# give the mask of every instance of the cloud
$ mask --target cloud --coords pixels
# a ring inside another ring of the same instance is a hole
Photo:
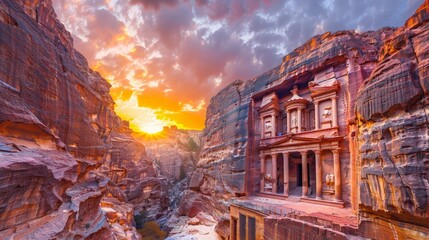
[[[155,27],[154,30],[158,34],[160,42],[170,49],[174,49],[174,47],[180,43],[185,35],[185,30],[191,30],[192,26],[192,12],[189,6],[184,5],[174,8],[164,8],[160,10],[156,17]]]
[[[159,10],[160,7],[164,5],[170,6],[174,6],[178,4],[180,2],[177,0],[131,0],[131,4],[141,4],[144,8],[149,9],[155,10]]]
[[[145,121],[161,121],[165,124],[174,124],[189,128],[203,128],[206,104],[222,87],[237,79],[248,80],[282,63],[281,58],[314,35],[329,31],[333,32],[344,29],[375,30],[384,26],[401,26],[424,0],[362,0],[358,1],[342,0],[183,0],[135,0],[123,1],[81,0],[79,1],[53,1],[58,16],[72,34],[75,41],[75,47],[86,56],[91,67],[100,72],[113,85],[111,93],[117,104],[117,109],[124,109],[123,105],[130,109],[132,104],[133,112],[143,111],[152,114],[145,120],[142,115],[139,125]],[[126,111],[120,110],[121,116],[128,118]],[[141,117],[133,113],[133,119]]]
[[[138,99],[138,106],[143,107],[154,109],[160,109],[168,111],[177,111],[181,110],[181,107],[179,103],[175,98],[175,97],[171,92],[167,92],[167,94],[163,89],[155,88],[146,88],[144,91],[136,94]]]

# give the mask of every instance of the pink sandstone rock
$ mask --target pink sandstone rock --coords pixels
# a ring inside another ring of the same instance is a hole
[[[362,226],[377,232],[377,237],[388,238],[395,235],[401,238],[412,235],[418,235],[428,231],[418,227],[428,228],[429,209],[428,186],[429,159],[428,115],[429,78],[427,72],[428,66],[429,26],[428,7],[429,1],[425,2],[407,22],[405,26],[397,29],[384,43],[379,55],[379,62],[369,78],[365,82],[359,92],[357,100],[357,109],[359,124],[359,148],[361,163],[360,200],[362,219]],[[382,226],[388,224],[398,227],[391,233]],[[402,221],[407,222],[407,226],[400,223]],[[379,221],[372,221],[377,217]]]
[[[202,134],[202,149],[198,165],[190,182],[190,191],[183,197],[180,210],[192,218],[198,211],[211,212],[219,222],[223,216],[218,211],[226,211],[231,198],[258,193],[261,168],[259,164],[259,117],[257,111],[260,106],[253,96],[268,94],[279,89],[291,89],[295,85],[305,88],[315,78],[323,79],[338,78],[343,96],[339,96],[339,136],[344,136],[340,156],[342,180],[342,197],[346,206],[354,209],[360,216],[360,229],[351,234],[378,239],[403,238],[412,237],[416,239],[429,237],[428,224],[429,195],[428,174],[429,170],[428,107],[429,86],[427,53],[429,44],[429,0],[425,2],[407,22],[399,29],[388,28],[362,33],[343,31],[316,36],[284,57],[281,65],[253,79],[246,81],[237,80],[223,89],[211,99],[207,112],[206,127]],[[334,238],[343,239],[348,237],[340,232],[325,232]],[[219,226],[219,232],[227,238],[225,227]],[[300,222],[292,222],[297,225],[308,226]],[[319,227],[309,229],[318,232]],[[228,226],[223,219],[221,225]]]
[[[139,239],[138,235],[132,226],[134,206],[125,202],[140,201],[144,187],[149,187],[148,198],[155,209],[160,205],[160,189],[155,189],[162,184],[157,178],[151,162],[147,157],[144,146],[133,139],[127,123],[122,121],[113,111],[114,103],[109,93],[110,84],[97,73],[90,69],[86,60],[73,46],[71,35],[57,19],[50,0],[23,0],[15,1],[0,1],[0,112],[0,192],[3,197],[0,200],[0,235],[4,238],[31,239],[72,238],[105,239]],[[113,212],[117,214],[116,220],[113,213],[104,211],[99,207],[106,201],[114,202]],[[133,184],[128,184],[124,179],[133,179]]]

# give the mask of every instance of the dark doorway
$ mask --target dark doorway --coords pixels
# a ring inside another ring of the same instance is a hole
[[[239,239],[241,240],[245,240],[246,238],[246,216],[242,214],[239,214]]]
[[[298,164],[297,167],[297,185],[298,187],[303,185],[302,182],[302,164]],[[308,163],[307,166],[307,178],[308,176],[307,183],[307,184],[309,188],[310,178],[310,167]]]
[[[255,218],[251,217],[248,217],[248,240],[256,240],[256,222]]]
[[[283,186],[284,178],[284,171],[283,160],[283,156],[281,153],[277,158],[277,173],[276,177],[277,193],[283,193],[284,191],[284,184]]]

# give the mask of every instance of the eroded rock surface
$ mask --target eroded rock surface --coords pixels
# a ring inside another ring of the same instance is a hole
[[[370,77],[366,80],[359,93],[357,100],[357,110],[360,122],[359,127],[359,148],[361,163],[360,201],[364,224],[369,228],[380,228],[384,224],[391,224],[393,233],[402,238],[413,235],[420,237],[424,237],[411,227],[401,226],[398,219],[403,219],[405,222],[428,228],[429,206],[429,117],[429,79],[427,74],[429,61],[428,55],[429,37],[428,11],[429,3],[426,1],[407,22],[404,27],[397,29],[392,36],[385,41],[379,56],[379,62]],[[379,219],[376,227],[370,225],[371,221],[376,215]],[[379,237],[391,237],[380,233]]]
[[[240,80],[234,82],[219,92],[211,101],[207,111],[206,127],[202,135],[202,149],[197,168],[190,181],[190,188],[193,192],[188,193],[188,197],[184,197],[186,203],[181,206],[189,213],[193,213],[199,209],[206,212],[211,212],[217,220],[224,219],[223,213],[228,212],[229,199],[254,193],[259,191],[259,186],[254,184],[259,182],[259,163],[258,140],[259,128],[255,123],[258,119],[252,98],[254,94],[262,92],[266,89],[280,85],[292,87],[295,85],[306,84],[315,77],[328,79],[334,77],[341,79],[341,88],[347,89],[351,91],[347,97],[349,107],[354,105],[358,88],[371,73],[377,62],[378,52],[385,39],[393,33],[394,29],[390,28],[385,28],[378,31],[368,32],[359,34],[352,31],[344,31],[316,36],[302,46],[285,56],[281,65],[255,78],[245,82]],[[339,120],[340,128],[340,135],[345,135],[348,123],[354,122],[355,115],[353,110],[340,108],[344,113],[345,119]],[[344,176],[343,182],[350,183],[351,169],[346,159],[349,158],[350,152],[346,150],[341,153]],[[353,202],[350,184],[345,184],[342,197],[348,202]],[[210,206],[214,206],[211,211],[207,210]],[[195,194],[200,197],[190,196]]]
[[[133,136],[139,141],[145,144],[148,157],[153,161],[157,179],[159,179],[160,185],[155,186],[149,191],[145,189],[151,195],[142,196],[132,201],[138,212],[144,211],[147,220],[155,220],[162,226],[164,230],[169,231],[176,226],[179,213],[178,208],[180,199],[184,196],[191,176],[195,168],[195,164],[198,158],[199,150],[199,141],[200,131],[178,129],[174,126],[172,127],[165,127],[163,131],[154,135],[150,135],[139,133],[133,133]],[[144,204],[147,202],[151,204]]]
[[[362,236],[373,238],[426,238],[429,234],[427,230],[429,185],[428,99],[429,91],[428,67],[429,13],[429,1],[425,2],[400,29],[387,28],[359,34],[350,30],[316,36],[284,57],[281,65],[249,81],[236,80],[213,97],[207,111],[206,128],[202,135],[202,149],[197,168],[190,181],[190,188],[181,204],[182,213],[192,218],[200,211],[212,213],[214,218],[227,226],[221,212],[226,212],[231,198],[253,194],[259,191],[259,158],[257,149],[259,129],[255,124],[257,117],[252,96],[279,85],[291,89],[295,85],[303,85],[315,78],[324,79],[336,78],[340,80],[342,89],[346,89],[344,99],[349,102],[339,109],[344,117],[338,120],[340,129],[339,136],[345,136],[340,156],[343,187],[342,199],[346,202],[346,206],[360,212]],[[228,233],[219,226],[219,233],[226,237]]]
[[[9,0],[0,2],[0,106],[0,197],[0,234],[2,239],[136,239],[140,238],[133,226],[134,202],[139,201],[144,188],[152,189],[160,184],[151,162],[147,157],[144,147],[133,139],[128,125],[117,116],[113,109],[114,103],[109,94],[110,84],[97,73],[90,69],[85,58],[73,48],[71,35],[57,19],[50,0],[34,1],[16,1]],[[144,194],[157,199],[150,189]]]

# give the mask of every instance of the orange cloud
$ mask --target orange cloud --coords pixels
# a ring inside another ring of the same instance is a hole
[[[175,98],[171,92],[167,92],[167,94],[163,89],[157,88],[146,88],[143,92],[139,93],[136,93],[136,94],[138,101],[138,105],[141,107],[151,108],[154,109],[160,109],[170,111],[180,111],[181,107],[179,103]]]
[[[172,124],[172,125],[176,125],[180,128],[191,129],[196,129],[196,130],[205,128],[204,127],[205,115],[205,109],[200,111],[194,112],[185,111],[173,112],[156,112],[157,117],[161,120],[166,122],[175,123],[177,124]]]

